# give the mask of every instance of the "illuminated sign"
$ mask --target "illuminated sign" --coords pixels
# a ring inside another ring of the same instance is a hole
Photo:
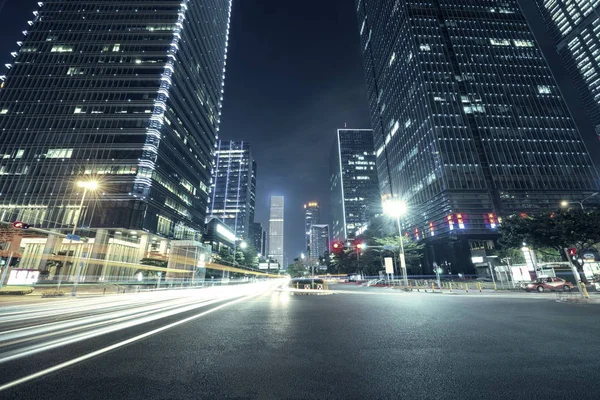
[[[216,227],[217,233],[218,233],[223,237],[230,240],[231,241],[235,241],[236,237],[234,233],[233,233],[223,225],[219,224],[218,223]]]

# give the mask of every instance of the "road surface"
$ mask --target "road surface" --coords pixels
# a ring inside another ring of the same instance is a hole
[[[153,295],[160,301],[151,302],[152,293],[104,304],[107,299],[56,304],[58,308],[70,303],[72,310],[37,320],[14,320],[7,325],[7,318],[37,314],[40,305],[17,307],[0,312],[0,399],[430,399],[600,399],[600,305],[567,304],[554,302],[553,296],[461,296],[399,292],[388,289],[335,285],[336,293],[324,296],[290,295],[267,286],[250,286],[221,291]]]

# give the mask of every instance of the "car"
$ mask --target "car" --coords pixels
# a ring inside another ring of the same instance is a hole
[[[539,292],[560,290],[569,291],[574,288],[573,284],[561,278],[553,277],[547,277],[545,278],[539,278],[535,281],[528,283],[525,287],[525,291],[529,292],[534,290]]]

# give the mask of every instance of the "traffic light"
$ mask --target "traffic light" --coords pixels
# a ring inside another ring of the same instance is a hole
[[[567,250],[570,257],[575,257],[577,254],[577,249],[575,248],[570,248]]]
[[[363,244],[360,240],[356,240],[353,242],[353,246],[356,251],[358,251],[362,249],[363,248]]]
[[[15,229],[28,229],[31,227],[30,225],[20,221],[16,221],[12,224]]]
[[[333,253],[338,254],[342,253],[344,248],[344,246],[342,242],[337,241],[332,244],[332,247]]]

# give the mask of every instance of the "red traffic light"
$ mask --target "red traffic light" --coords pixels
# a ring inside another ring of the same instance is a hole
[[[12,224],[15,229],[26,229],[30,228],[30,225],[20,221],[16,221]]]
[[[574,257],[577,255],[577,249],[575,248],[572,248],[568,249],[568,252],[569,256]]]
[[[344,247],[342,242],[334,242],[332,245],[333,252],[336,253],[340,253],[342,252]]]

